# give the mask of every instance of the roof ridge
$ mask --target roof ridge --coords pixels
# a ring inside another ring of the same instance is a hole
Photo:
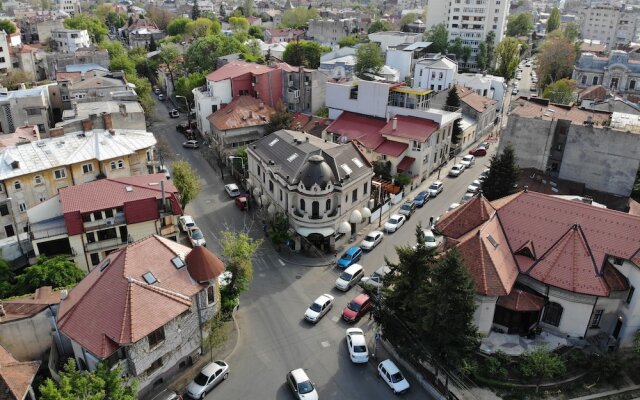
[[[133,326],[133,322],[131,310],[131,305],[133,294],[132,286],[130,280],[128,280],[127,295],[125,302],[125,308],[123,314],[120,332],[120,343],[129,343],[131,340],[131,333],[133,330],[131,327]],[[129,340],[125,342],[125,327],[128,318],[129,326]]]
[[[187,306],[191,306],[191,299],[187,296],[169,289],[156,286],[148,284],[137,279],[132,277],[128,277],[131,283],[133,283],[144,289],[153,291],[157,293],[170,298]]]

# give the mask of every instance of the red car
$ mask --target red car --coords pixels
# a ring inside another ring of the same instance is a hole
[[[479,147],[473,150],[469,151],[469,154],[475,156],[485,156],[487,153],[486,147],[480,146]]]
[[[246,195],[241,195],[235,198],[235,203],[238,208],[242,211],[246,210],[248,207],[248,200]]]
[[[343,310],[342,315],[343,320],[347,322],[354,322],[358,320],[371,310],[373,304],[369,296],[365,294],[360,294],[353,299]]]

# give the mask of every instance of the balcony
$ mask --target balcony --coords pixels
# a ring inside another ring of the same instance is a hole
[[[109,227],[114,227],[120,225],[126,224],[125,216],[123,212],[119,213],[116,213],[114,217],[93,221],[84,222],[83,224],[85,232],[89,232],[102,229]]]
[[[305,225],[326,224],[338,216],[339,213],[337,209],[328,211],[314,216],[310,213],[296,209],[293,209],[291,213],[292,218],[299,223],[304,223]]]
[[[90,252],[103,251],[115,249],[125,246],[128,242],[126,238],[115,238],[111,239],[101,240],[94,242],[85,244],[85,252],[90,253]],[[132,238],[129,238],[129,242],[133,242]]]
[[[67,230],[63,216],[51,219],[30,224],[29,227],[29,231],[31,240],[37,240],[49,238],[56,236],[63,235],[67,235]]]

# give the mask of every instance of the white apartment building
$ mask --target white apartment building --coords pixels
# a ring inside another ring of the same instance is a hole
[[[438,53],[429,56],[417,61],[414,71],[413,86],[432,90],[433,91],[440,91],[445,90],[455,83],[458,67],[457,63],[445,56]]]
[[[67,53],[73,53],[79,49],[88,47],[92,44],[87,30],[61,29],[53,29],[51,32],[51,36],[58,52]]]
[[[0,72],[7,72],[12,69],[11,59],[9,51],[10,47],[10,39],[8,34],[3,31],[0,31]]]
[[[496,108],[497,111],[501,111],[507,94],[507,85],[503,77],[491,75],[475,73],[463,73],[456,76],[455,83],[471,89],[480,95],[497,101]]]
[[[81,7],[80,0],[57,0],[56,3],[58,7],[59,10],[64,12],[70,15],[74,15],[81,12]]]
[[[505,34],[508,13],[510,5],[510,0],[431,0],[429,4],[429,10],[426,21],[426,30],[428,31],[434,26],[441,23],[445,24],[449,33],[449,42],[452,43],[456,37],[460,37],[464,45],[470,46],[473,51],[467,67],[471,69],[477,69],[476,58],[480,43],[484,41],[488,33],[494,31],[496,36],[495,41],[496,45],[504,38]]]
[[[616,6],[608,4],[595,4],[581,10],[580,15],[582,23],[582,27],[581,31],[583,39],[598,40],[607,45],[607,49],[614,50],[626,45],[636,40],[638,25],[638,18],[640,14],[637,9],[630,6]]]

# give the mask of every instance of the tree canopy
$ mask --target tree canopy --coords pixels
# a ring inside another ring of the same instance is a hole
[[[183,17],[179,17],[174,19],[168,24],[167,29],[167,33],[170,35],[178,35],[186,33],[186,27],[190,21],[193,21],[189,18]]]
[[[288,43],[283,54],[283,60],[289,64],[295,66],[304,66],[310,68],[318,68],[320,64],[320,58],[323,53],[331,50],[315,41],[293,41]]]
[[[506,79],[511,79],[514,75],[520,61],[519,50],[519,46],[520,42],[516,39],[512,37],[506,37],[500,42],[495,51],[496,63],[496,71],[498,74]]]
[[[476,57],[476,62],[479,70],[482,71],[488,69],[488,61],[487,46],[485,42],[481,42],[478,49],[478,53]]]
[[[535,379],[536,383],[536,392],[538,391],[541,381],[546,379],[561,375],[565,372],[566,367],[561,357],[551,352],[544,346],[535,347],[535,350],[525,353],[519,364],[521,373],[526,377]]]
[[[484,42],[486,45],[486,50],[487,68],[491,68],[493,64],[494,60],[495,41],[496,37],[495,31],[489,31],[486,37]]]
[[[508,17],[507,26],[507,36],[525,36],[529,34],[534,28],[532,16],[530,12],[522,12],[517,14],[511,15]]]
[[[16,32],[17,28],[15,24],[11,21],[7,19],[3,19],[1,20],[0,21],[0,30],[1,30],[8,34],[12,34]]]
[[[352,47],[356,45],[357,41],[358,41],[356,37],[351,35],[347,35],[340,39],[337,44],[338,44],[340,48],[345,47]]]
[[[549,17],[547,21],[546,32],[550,33],[556,30],[561,27],[560,26],[561,18],[559,9],[556,7],[554,7],[551,12]]]
[[[448,31],[444,23],[440,23],[432,27],[429,31],[425,32],[425,39],[433,43],[430,47],[430,50],[436,53],[446,54],[448,47]]]
[[[254,25],[249,27],[248,32],[249,36],[250,36],[257,39],[264,40],[264,35],[263,30],[260,26],[256,26]]]
[[[205,75],[201,72],[195,72],[187,75],[181,76],[176,82],[175,89],[176,87],[176,94],[182,96],[186,97],[191,104],[194,100],[192,90],[196,88],[204,85],[206,81]]]
[[[218,57],[234,53],[242,53],[245,49],[244,45],[232,36],[220,35],[209,35],[196,39],[189,47],[185,55],[185,67],[191,72],[203,72],[207,73],[216,69]]]
[[[452,107],[460,107],[460,100],[459,96],[457,92],[457,88],[455,85],[449,90],[446,101],[445,105]],[[461,119],[456,119],[453,126],[452,131],[452,135],[451,142],[454,144],[459,144],[463,131],[461,125]]]
[[[197,197],[201,189],[200,178],[194,168],[187,161],[179,160],[172,163],[173,178],[173,182],[179,193],[181,206],[184,209],[188,203]]]
[[[175,15],[166,9],[162,7],[158,6],[149,6],[147,10],[146,18],[155,23],[157,27],[161,30],[166,30],[169,24],[175,17]]]
[[[271,133],[283,129],[291,129],[291,124],[293,117],[291,113],[289,113],[285,105],[280,101],[275,108],[275,113],[271,117],[266,127],[267,133]]]
[[[376,20],[369,26],[368,31],[369,34],[382,31],[389,31],[393,28],[390,22],[386,20]]]
[[[571,76],[576,58],[576,49],[574,43],[566,38],[562,37],[550,37],[539,47],[538,52],[537,74],[540,86],[544,87],[548,84]]]
[[[370,42],[359,46],[356,50],[356,56],[355,73],[358,77],[363,78],[367,72],[368,73],[377,74],[384,65],[384,59],[381,53],[381,49],[379,44],[374,42]]]
[[[78,29],[82,30],[86,28],[93,43],[99,43],[107,37],[108,29],[104,22],[102,21],[96,16],[81,13],[65,19],[63,23],[66,29]]]
[[[577,99],[574,93],[578,84],[575,80],[565,79],[561,79],[545,87],[542,97],[548,99],[553,103],[562,104],[566,104],[568,105],[575,102]]]
[[[313,8],[301,7],[297,7],[293,9],[287,10],[283,14],[280,22],[284,27],[291,28],[298,28],[306,26],[306,25],[310,19],[317,18],[319,15],[317,10]]]
[[[581,30],[578,24],[574,22],[569,22],[571,23],[567,23],[565,27],[564,26],[563,34],[565,38],[572,42],[576,42],[581,36]]]
[[[228,23],[229,21],[230,28],[235,31],[241,30],[243,31],[247,31],[249,27],[249,23],[247,19],[247,18],[239,16],[233,16],[231,17],[230,17]]]
[[[496,154],[491,157],[488,175],[486,179],[482,182],[481,187],[483,195],[490,201],[498,199],[516,192],[520,174],[519,168],[516,163],[515,150],[511,144],[507,144],[500,155]]]
[[[32,293],[38,288],[44,286],[51,286],[54,288],[68,287],[77,283],[84,278],[85,273],[77,267],[75,263],[63,256],[49,258],[45,257],[39,257],[36,264],[26,268],[23,273],[16,277],[16,287],[19,292],[24,293]]]
[[[253,259],[257,251],[262,244],[262,239],[253,239],[247,233],[241,232],[233,232],[228,230],[223,232],[219,243],[222,247],[222,255],[226,260],[225,267],[231,274],[230,282],[225,286],[224,290],[227,297],[237,298],[243,291],[247,290],[252,277]]]

